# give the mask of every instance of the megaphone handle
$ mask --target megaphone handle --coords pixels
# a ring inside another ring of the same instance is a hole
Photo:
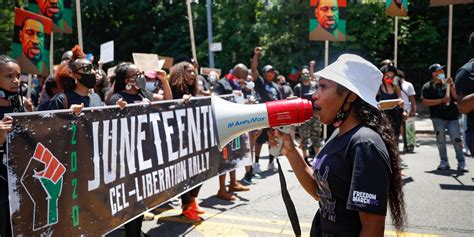
[[[269,152],[269,153],[275,157],[278,157],[281,153],[281,151],[283,147],[283,140],[281,139],[276,139],[277,145],[273,147],[270,147]],[[275,128],[279,131],[283,133],[290,134],[291,128],[291,126],[282,126]]]

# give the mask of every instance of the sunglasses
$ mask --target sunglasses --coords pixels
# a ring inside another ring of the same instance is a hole
[[[130,75],[127,76],[127,79],[136,79],[145,75],[143,71],[141,71],[134,74]]]
[[[77,72],[82,69],[84,73],[91,73],[93,69],[94,71],[95,69],[94,65],[90,64],[83,64],[78,68],[76,69],[72,72]]]

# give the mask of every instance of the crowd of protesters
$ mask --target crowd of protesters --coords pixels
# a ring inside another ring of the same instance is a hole
[[[100,60],[96,69],[93,61],[89,60],[78,45],[64,54],[60,65],[55,68],[54,74],[45,78],[37,77],[30,98],[25,97],[27,89],[20,81],[21,69],[15,60],[7,56],[0,55],[0,143],[5,144],[8,131],[12,128],[12,118],[4,115],[6,113],[63,109],[70,109],[77,114],[85,107],[117,105],[123,110],[127,104],[140,103],[148,103],[159,100],[180,99],[185,103],[197,96],[233,94],[244,98],[245,102],[251,104],[299,97],[313,101],[317,91],[326,90],[318,85],[321,76],[314,72],[316,61],[311,61],[300,67],[296,82],[288,83],[285,77],[272,65],[259,66],[262,49],[256,46],[249,69],[247,62],[239,62],[223,76],[212,70],[208,75],[199,75],[197,62],[193,59],[185,56],[177,57],[168,75],[164,70],[143,72],[134,64],[125,62],[118,65],[112,75],[107,75],[102,68],[103,64]],[[441,161],[437,170],[450,170],[446,149],[445,132],[449,134],[453,143],[458,163],[457,168],[459,172],[468,172],[465,162],[463,151],[464,144],[473,151],[473,86],[474,64],[472,59],[457,72],[456,79],[446,78],[442,65],[435,63],[426,68],[429,79],[420,92],[423,106],[429,107]],[[413,144],[407,144],[406,133],[406,122],[407,118],[416,116],[415,90],[402,71],[396,68],[392,61],[386,59],[379,65],[380,83],[376,98],[379,101],[400,99],[394,107],[382,111],[381,116],[388,118],[391,135],[383,137],[385,144],[387,137],[393,138],[396,145],[390,148],[390,157],[398,157],[398,146],[399,136],[403,137],[403,152],[410,152],[414,150]],[[239,181],[234,170],[229,172],[230,184],[226,185],[226,174],[220,175],[217,197],[232,202],[238,198],[233,192],[250,191],[249,185],[256,184],[262,172],[260,165],[262,145],[267,144],[272,136],[269,128],[249,133],[253,164],[246,167],[245,176]],[[319,161],[313,159],[325,142],[327,137],[323,135],[323,126],[318,115],[314,114],[313,118],[305,123],[293,128],[290,136],[292,141],[297,141],[302,151],[302,157],[308,167],[315,165]],[[0,236],[10,236],[10,229],[6,167],[4,158],[0,166]],[[183,217],[193,221],[200,221],[204,210],[196,203],[201,185],[181,195]],[[127,236],[136,236],[140,231],[143,217],[139,217],[126,225]],[[467,115],[467,130],[465,134],[467,141],[463,142],[459,121],[459,111]],[[268,155],[267,172],[274,172],[278,169],[274,156]],[[335,119],[342,118],[341,123],[349,115],[341,108]],[[343,104],[358,101],[350,96],[351,92],[345,96]],[[329,123],[326,130],[329,137],[335,123]],[[5,153],[4,144],[0,151],[3,158]],[[474,45],[474,33],[469,41]],[[331,84],[323,79],[325,87]],[[401,197],[392,194],[398,202]],[[314,192],[316,199],[320,198]],[[376,213],[386,213],[382,210]]]

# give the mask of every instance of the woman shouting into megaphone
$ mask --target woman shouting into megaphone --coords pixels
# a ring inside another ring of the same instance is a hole
[[[282,152],[288,159],[301,185],[318,202],[320,207],[312,223],[311,236],[384,236],[386,210],[389,206],[393,223],[397,230],[402,230],[404,226],[405,216],[399,153],[393,129],[390,125],[388,120],[378,109],[375,97],[379,88],[382,74],[373,64],[356,55],[344,54],[339,57],[337,61],[316,73],[319,77],[319,88],[313,96],[314,104],[321,122],[325,124],[333,124],[338,130],[338,134],[333,137],[317,155],[312,168],[306,164],[289,135],[273,130],[269,134],[271,145],[276,145],[275,139],[279,138],[284,141]]]

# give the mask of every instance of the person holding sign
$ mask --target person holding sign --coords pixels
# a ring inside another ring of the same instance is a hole
[[[282,154],[287,157],[298,180],[303,187],[319,204],[319,208],[313,220],[310,236],[384,236],[387,207],[390,206],[392,221],[398,231],[403,230],[405,223],[405,207],[398,146],[389,121],[379,110],[375,97],[379,88],[379,84],[382,73],[372,64],[359,56],[350,54],[343,54],[333,63],[316,73],[319,78],[319,87],[313,96],[316,113],[323,124],[332,124],[339,129],[338,135],[334,135],[316,157],[312,168],[307,165],[290,135],[273,130],[268,134],[271,147],[276,145],[276,136],[283,140]]]
[[[431,75],[431,80],[423,85],[421,96],[423,106],[429,107],[430,111],[430,117],[432,121],[435,132],[437,145],[440,157],[440,163],[437,169],[440,170],[450,170],[446,146],[446,130],[450,137],[454,147],[458,163],[457,170],[463,172],[469,172],[465,164],[465,159],[463,151],[463,143],[461,137],[460,125],[458,121],[459,113],[455,101],[457,97],[457,93],[452,78],[447,78],[443,69],[445,67],[438,64],[432,64],[428,70]]]

